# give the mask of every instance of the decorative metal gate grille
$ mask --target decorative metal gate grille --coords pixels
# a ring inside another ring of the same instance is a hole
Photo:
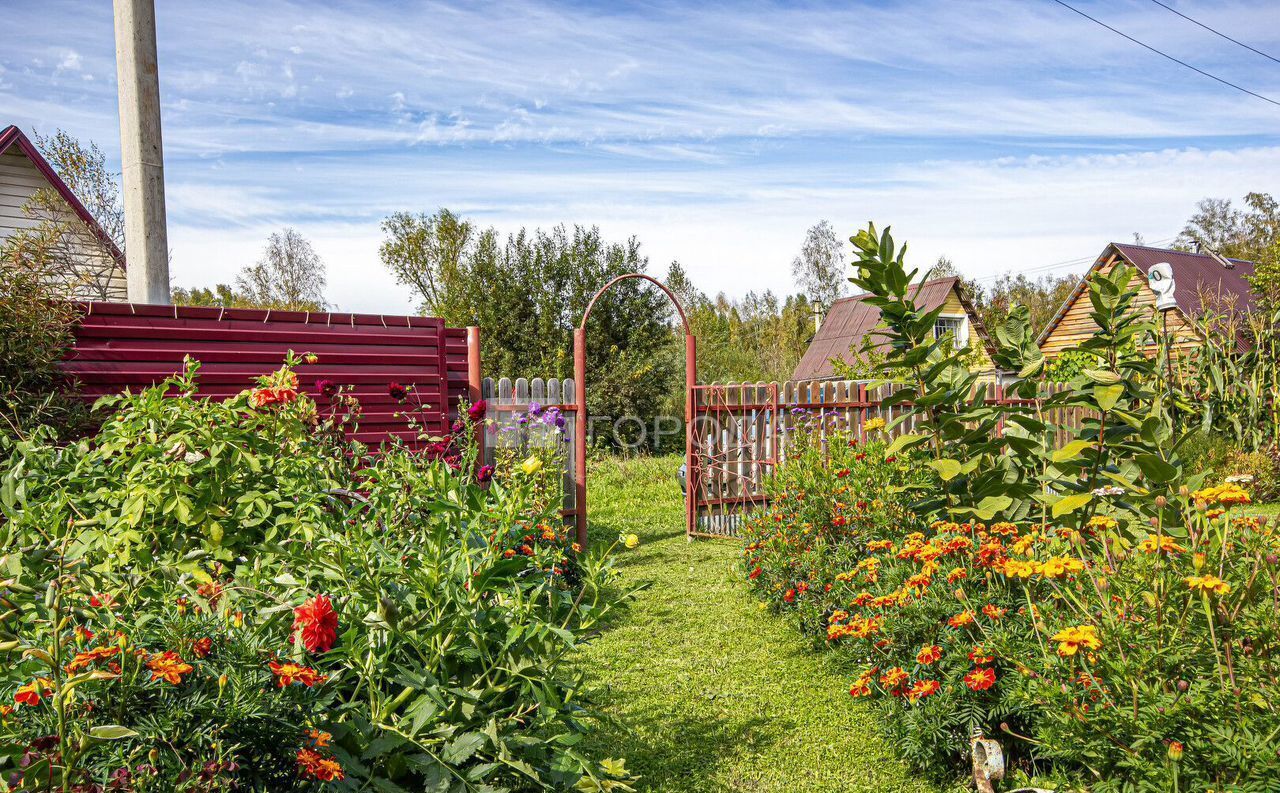
[[[764,483],[779,458],[779,438],[778,387],[776,383],[723,385],[696,385],[691,388],[692,430],[690,437],[692,468],[687,474],[687,496],[692,514],[689,536],[735,537],[750,511],[766,501]]]

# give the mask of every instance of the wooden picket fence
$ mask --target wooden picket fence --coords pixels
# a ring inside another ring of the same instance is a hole
[[[495,465],[499,455],[525,456],[533,451],[553,444],[556,448],[553,458],[562,468],[564,498],[563,513],[566,517],[576,515],[576,503],[573,476],[575,435],[578,430],[575,384],[573,378],[499,378],[485,377],[481,382],[481,397],[489,405],[483,446],[485,463]],[[537,404],[544,416],[550,409],[558,412],[565,418],[563,430],[558,431],[540,422],[520,419],[529,416],[530,406]]]
[[[883,401],[896,387],[888,384],[873,388],[860,381],[789,381],[781,383],[736,383],[701,385],[694,388],[694,470],[688,475],[688,498],[693,499],[695,536],[737,537],[749,512],[766,503],[765,482],[776,466],[784,461],[796,433],[818,433],[821,437],[846,432],[865,441],[864,423],[877,417],[884,420],[892,436],[913,431],[915,423],[912,418],[893,426],[894,422],[911,409],[909,405],[884,406]],[[1054,409],[1044,419],[1060,427],[1055,442],[1063,445],[1085,417],[1080,409]],[[1009,405],[1032,404],[1028,401],[1006,396],[1001,385],[988,385],[988,403]],[[1049,394],[1059,391],[1063,386],[1052,386]]]

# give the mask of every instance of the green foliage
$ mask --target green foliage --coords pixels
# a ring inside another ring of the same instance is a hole
[[[0,247],[0,261],[4,261],[3,276],[0,280],[0,454],[16,440],[29,435],[42,426],[49,426],[59,437],[69,437],[82,428],[87,414],[59,367],[73,341],[72,329],[78,315],[70,304],[54,300],[40,271],[6,245]]]
[[[194,791],[310,789],[313,777],[343,789],[471,791],[529,789],[629,790],[629,777],[619,760],[603,766],[576,749],[593,718],[564,662],[624,593],[606,585],[614,575],[609,553],[576,554],[557,514],[559,499],[532,463],[501,468],[486,485],[477,481],[469,421],[417,452],[392,444],[373,457],[341,436],[356,409],[345,394],[334,395],[328,417],[297,391],[292,358],[246,393],[216,404],[195,396],[197,365],[159,386],[110,400],[114,413],[99,436],[61,450],[31,440],[17,446],[0,483],[6,555],[0,568],[11,611],[0,624],[0,646],[20,660],[0,673],[7,699],[40,676],[49,680],[0,727],[0,773],[23,767],[24,756],[45,763],[31,777],[108,785],[125,766],[145,789]],[[91,665],[98,674],[82,680],[73,653],[98,645],[129,650]],[[295,663],[290,683],[271,663]],[[331,740],[308,737],[312,728],[332,735]]]
[[[1000,365],[1022,375],[1015,389],[1024,404],[1002,407],[1003,432],[994,432],[992,407],[957,374],[955,359],[929,342],[924,330],[930,320],[905,293],[912,277],[890,237],[871,228],[857,236],[858,282],[884,306],[894,364],[911,368],[917,385],[908,387],[910,433],[895,440],[886,454],[913,447],[937,477],[912,505],[919,519],[887,527],[887,537],[864,542],[866,553],[828,585],[804,588],[817,605],[803,604],[799,584],[783,592],[784,607],[826,615],[828,641],[856,644],[847,651],[866,660],[850,692],[884,702],[887,729],[916,763],[936,769],[938,760],[961,759],[970,730],[1012,737],[1015,778],[1025,781],[1038,774],[1098,791],[1244,789],[1280,774],[1280,759],[1266,739],[1280,731],[1272,658],[1280,647],[1276,541],[1272,527],[1237,511],[1258,478],[1236,474],[1204,487],[1209,472],[1189,473],[1183,452],[1205,443],[1175,424],[1164,381],[1163,362],[1141,355],[1138,342],[1153,330],[1149,315],[1138,306],[1129,268],[1121,267],[1090,282],[1091,318],[1099,330],[1076,349],[1085,364],[1064,389],[1046,396],[1041,379],[1046,362],[1033,344],[1028,311],[1016,310],[998,331]],[[804,553],[782,542],[779,569]],[[1083,417],[1076,429],[1052,421],[1071,412]],[[982,437],[963,433],[984,426]]]
[[[511,377],[568,377],[573,375],[572,335],[594,293],[617,275],[647,272],[648,262],[634,237],[618,244],[605,241],[597,228],[558,226],[550,230],[519,231],[502,240],[495,228],[480,230],[444,208],[434,215],[393,214],[381,226],[386,238],[379,251],[384,265],[422,300],[420,311],[443,319],[451,326],[480,325],[485,370]],[[668,299],[651,285],[633,278],[617,284],[597,302],[588,325],[587,389],[589,411],[596,416],[638,416],[650,425],[667,395],[683,385],[676,343],[670,327],[671,309]]]

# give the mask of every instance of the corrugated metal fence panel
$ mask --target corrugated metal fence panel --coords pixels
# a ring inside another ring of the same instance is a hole
[[[76,332],[76,344],[64,367],[78,382],[86,398],[145,388],[181,370],[185,355],[200,360],[200,393],[213,398],[228,398],[253,385],[254,378],[279,368],[287,352],[316,354],[318,362],[297,367],[300,389],[326,404],[314,383],[327,378],[342,386],[350,386],[364,409],[356,439],[375,445],[393,435],[412,441],[416,436],[403,413],[403,407],[387,394],[388,382],[411,386],[427,406],[425,428],[433,434],[443,434],[467,389],[467,349],[465,329],[446,328],[438,318],[358,314],[163,306],[96,302],[83,305],[84,314]]]

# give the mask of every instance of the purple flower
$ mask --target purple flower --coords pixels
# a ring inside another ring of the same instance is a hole
[[[528,404],[527,412],[529,416],[540,416],[543,411],[543,407],[540,403],[532,402]]]
[[[468,407],[468,416],[472,422],[480,422],[484,420],[487,410],[487,401],[481,400]]]
[[[466,424],[460,420],[455,420],[451,425],[450,432],[454,435],[461,435],[466,429]]]
[[[332,397],[338,392],[338,386],[333,380],[323,378],[315,380],[315,387],[324,397]]]
[[[480,467],[477,473],[477,482],[482,485],[489,483],[492,480],[494,472],[494,466],[486,464]]]

